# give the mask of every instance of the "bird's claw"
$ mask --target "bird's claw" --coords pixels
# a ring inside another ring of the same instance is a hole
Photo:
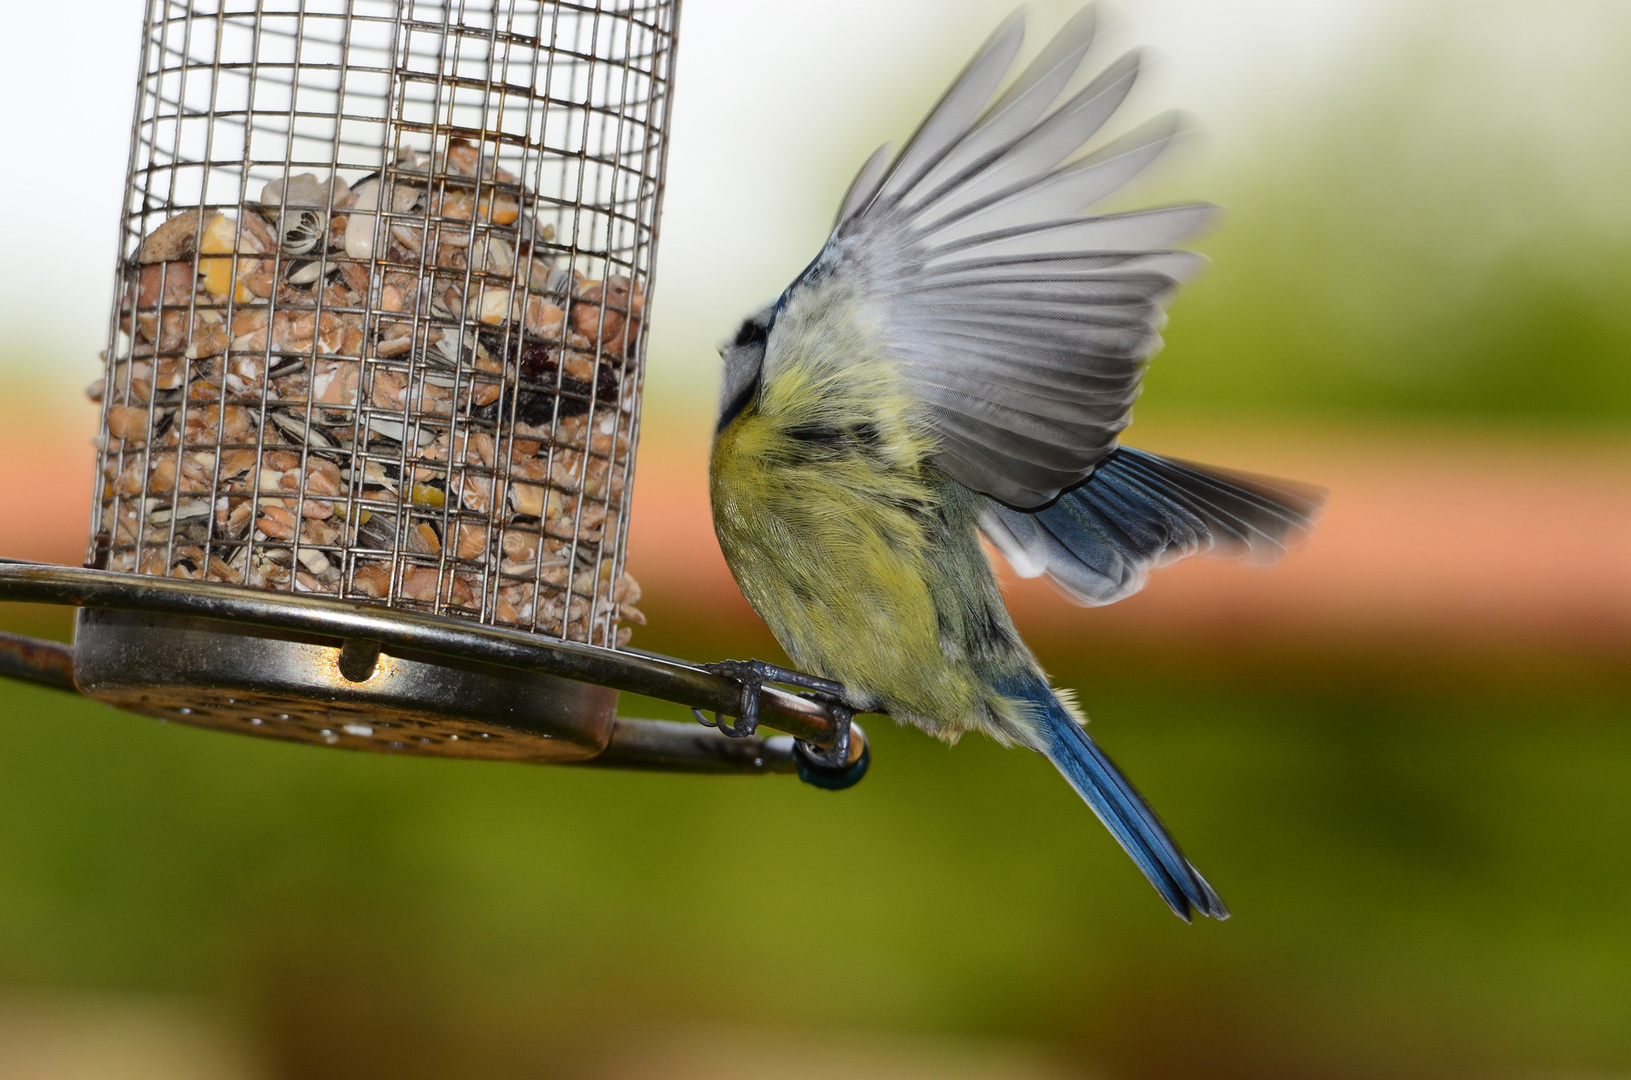
[[[841,697],[820,691],[800,695],[827,706],[835,721],[836,737],[831,747],[824,747],[802,740],[795,740],[795,750],[809,762],[823,769],[842,770],[850,764],[852,723],[854,712]]]
[[[733,723],[727,724],[721,714],[716,712],[710,721],[702,710],[694,707],[691,710],[696,720],[702,725],[715,728],[725,735],[732,738],[742,738],[755,734],[757,729],[757,717],[742,718],[738,717]]]
[[[712,720],[708,720],[701,709],[692,708],[693,715],[703,725],[716,728],[728,737],[741,738],[754,734],[758,726],[759,699],[763,686],[772,682],[800,688],[809,692],[803,695],[827,706],[837,722],[838,736],[832,748],[824,748],[799,740],[798,745],[812,761],[824,765],[841,765],[847,761],[853,712],[844,701],[844,687],[839,683],[757,660],[727,660],[703,665],[706,670],[737,683],[741,689],[741,700],[734,723],[726,725],[724,716],[716,711]]]
[[[705,670],[736,682],[740,688],[741,698],[734,722],[727,726],[724,715],[716,711],[712,721],[708,720],[700,709],[692,708],[693,714],[703,725],[717,728],[722,734],[732,738],[742,738],[755,734],[758,724],[758,709],[760,694],[765,681],[764,669],[771,667],[758,661],[722,661],[703,665]]]

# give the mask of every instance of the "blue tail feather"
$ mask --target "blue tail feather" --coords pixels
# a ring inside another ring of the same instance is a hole
[[[1047,740],[1046,755],[1081,796],[1175,912],[1187,922],[1193,909],[1219,920],[1228,918],[1229,912],[1213,889],[1185,858],[1159,819],[1111,760],[1097,746],[1041,678],[1033,675],[1014,686],[1001,688],[1003,693],[1033,702]]]

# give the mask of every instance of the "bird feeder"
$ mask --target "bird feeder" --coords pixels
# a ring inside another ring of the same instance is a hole
[[[674,65],[677,0],[581,5],[553,0],[200,0],[150,3],[146,15],[104,374],[91,392],[102,410],[92,530],[85,568],[0,565],[0,597],[79,604],[72,655],[35,642],[0,643],[0,672],[72,686],[120,709],[216,728],[331,746],[456,757],[750,771],[797,769],[819,783],[865,770],[865,747],[840,709],[768,688],[758,704],[763,720],[799,738],[731,738],[706,728],[618,718],[619,690],[737,715],[742,689],[708,670],[628,649],[640,589],[623,568]]]

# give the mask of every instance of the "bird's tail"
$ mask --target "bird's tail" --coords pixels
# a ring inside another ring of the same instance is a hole
[[[1225,920],[1230,913],[1212,888],[1187,860],[1156,815],[1106,754],[1093,742],[1074,715],[1039,675],[1030,674],[1001,689],[1006,694],[1030,702],[1040,729],[1043,751],[1128,853],[1175,913],[1190,922],[1192,908],[1207,916]]]

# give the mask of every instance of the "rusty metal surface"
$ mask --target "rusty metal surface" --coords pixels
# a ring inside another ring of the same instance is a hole
[[[77,692],[73,677],[73,653],[71,647],[57,642],[0,632],[0,676],[29,682],[58,689]]]
[[[601,755],[580,763],[587,766],[648,771],[729,774],[796,773],[791,736],[730,738],[716,731],[691,723],[635,719],[618,717],[607,749]]]

